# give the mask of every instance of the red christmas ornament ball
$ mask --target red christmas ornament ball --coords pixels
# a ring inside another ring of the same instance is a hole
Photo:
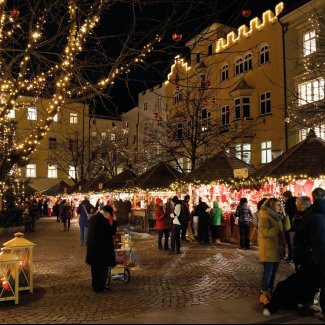
[[[14,8],[14,10],[13,8],[10,12],[11,15],[18,17],[20,15],[20,11],[19,10]]]
[[[246,18],[250,16],[251,14],[251,10],[247,9],[243,9],[242,12],[242,16]]]
[[[182,40],[183,35],[179,33],[173,33],[172,36],[173,41],[177,42]]]

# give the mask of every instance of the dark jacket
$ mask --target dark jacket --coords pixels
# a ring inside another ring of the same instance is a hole
[[[289,217],[291,225],[293,225],[293,219],[296,215],[297,214],[296,197],[290,197],[292,198],[288,198],[285,203],[285,211],[286,213]],[[294,229],[292,226],[291,229],[288,231],[294,231]]]
[[[319,199],[321,200],[316,200],[311,209],[311,212],[307,222],[308,232],[308,237],[311,244],[314,259],[317,265],[321,264],[324,265],[325,263],[325,199]]]
[[[78,208],[77,209],[77,214],[79,214],[80,215],[79,220],[79,226],[82,227],[88,227],[88,218],[83,206],[83,204],[88,212],[89,212],[90,208],[93,208],[93,205],[88,201],[90,200],[83,200],[80,204]]]
[[[310,241],[308,239],[308,235],[306,225],[308,222],[308,218],[310,218],[311,209],[310,208],[303,212],[298,212],[296,216],[293,220],[293,225],[295,230],[295,234],[293,244],[293,256],[294,262],[298,265],[302,264],[302,263],[306,264],[307,263],[312,262],[312,249]]]
[[[113,236],[116,234],[117,228],[117,222],[113,221],[112,226],[110,223],[101,213],[97,213],[97,214],[89,219],[87,246],[86,263],[92,265],[107,267],[114,267],[116,264],[116,260],[115,256]]]
[[[237,206],[237,208],[235,214],[236,217],[239,217],[239,223],[248,224],[249,224],[252,222],[253,216],[251,209],[248,207],[247,203],[245,203]]]
[[[209,207],[206,202],[201,202],[196,206],[194,214],[195,215],[199,217],[199,224],[209,224],[210,218],[210,216],[208,212],[206,211]]]

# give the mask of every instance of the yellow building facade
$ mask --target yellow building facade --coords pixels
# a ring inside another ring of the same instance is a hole
[[[96,152],[96,145],[105,137],[112,137],[112,128],[121,126],[122,122],[119,118],[111,117],[106,117],[89,114],[89,107],[87,104],[74,102],[75,103],[66,103],[55,117],[48,132],[38,145],[36,151],[31,155],[27,165],[22,168],[22,179],[30,181],[29,185],[39,193],[63,181],[70,185],[74,183],[73,179],[78,179],[82,168],[86,169],[88,163],[92,157],[93,151]],[[32,133],[35,127],[40,120],[46,118],[47,108],[51,100],[23,97],[19,97],[19,110],[11,111],[9,115],[10,119],[16,122],[16,141],[17,145],[25,140],[28,135]],[[78,154],[82,157],[74,157],[73,148],[78,145]],[[78,165],[74,162],[78,159]]]
[[[218,24],[214,24],[185,44],[190,48],[191,56],[188,61],[177,56],[165,83],[165,91],[169,116],[173,116],[185,99],[199,89],[198,93],[202,98],[202,108],[204,112],[201,119],[206,119],[208,124],[218,123],[224,140],[228,134],[232,134],[232,138],[227,150],[233,150],[237,157],[257,167],[270,161],[286,149],[284,105],[284,80],[282,38],[282,27],[279,23],[278,17],[283,9],[283,3],[279,3],[273,11],[269,10],[263,13],[262,17],[252,19],[249,26],[242,26],[237,30],[233,30],[229,27]],[[221,149],[223,144],[215,143],[215,153]],[[204,126],[208,132],[208,127]]]

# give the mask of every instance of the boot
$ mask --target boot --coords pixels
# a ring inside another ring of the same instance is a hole
[[[267,290],[266,292],[263,292],[260,294],[259,301],[261,304],[266,305],[270,302]]]

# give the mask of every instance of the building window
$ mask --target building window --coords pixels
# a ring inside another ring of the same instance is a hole
[[[111,133],[111,141],[115,141],[116,139],[116,134],[115,133]]]
[[[235,75],[238,75],[244,72],[244,69],[243,62],[242,58],[240,58],[236,61],[235,66]]]
[[[270,141],[266,141],[268,142],[262,142],[261,145],[261,163],[264,164],[268,163],[272,161],[272,142]]]
[[[225,126],[230,124],[230,111],[229,106],[223,106],[221,109],[221,120],[222,126]]]
[[[242,97],[235,99],[235,120],[243,118],[249,118],[250,116],[250,98],[248,97]]]
[[[223,67],[221,71],[221,82],[229,79],[229,67],[230,66],[227,65],[223,66]]]
[[[317,101],[324,99],[324,89],[325,83],[323,78],[319,78],[319,79],[312,80],[298,85],[298,89],[299,103],[300,106]]]
[[[76,167],[72,166],[69,166],[69,177],[72,179],[77,179],[77,172]]]
[[[33,178],[37,177],[36,176],[36,164],[28,164],[26,167],[26,177]]]
[[[252,56],[253,55],[249,54],[245,56],[244,63],[244,71],[248,71],[252,69]]]
[[[107,136],[106,132],[102,132],[101,135],[102,139],[106,139],[107,137]]]
[[[91,135],[92,139],[96,139],[97,137],[97,132],[96,131],[92,131]]]
[[[112,121],[112,127],[115,127],[116,126],[114,121],[113,123]]]
[[[56,114],[55,116],[54,114],[53,121],[54,122],[58,122],[58,114]]]
[[[147,111],[148,109],[148,103],[146,102],[145,101],[143,105],[144,111]]]
[[[318,125],[320,126],[313,127],[313,129],[315,132],[316,136],[324,140],[325,140],[325,125]],[[301,129],[299,133],[299,137],[300,141],[302,141],[306,139],[310,130],[311,129]]]
[[[49,140],[49,149],[57,149],[57,143],[56,138],[50,137]]]
[[[210,129],[211,117],[211,112],[204,108],[201,112],[201,128],[203,132],[208,131]]]
[[[125,128],[129,129],[129,122],[125,122]]]
[[[242,160],[248,164],[251,164],[251,155],[252,157],[251,150],[251,144],[239,144],[235,146],[236,156],[238,158]]]
[[[176,140],[180,140],[183,139],[183,124],[180,123],[175,125],[175,129],[174,136]]]
[[[201,53],[197,53],[196,56],[196,61],[198,64],[201,60]]]
[[[30,120],[37,120],[37,109],[34,107],[28,107],[27,119]]]
[[[263,115],[271,113],[271,93],[269,92],[265,92],[267,93],[261,93],[260,96],[260,114]]]
[[[14,108],[10,109],[10,110],[8,114],[8,118],[13,119],[16,117],[15,114],[15,108]]]
[[[259,62],[261,65],[266,63],[269,62],[269,46],[266,45],[262,47],[259,54]]]
[[[70,124],[77,124],[78,122],[78,114],[76,113],[70,113]]]
[[[303,35],[303,52],[304,56],[307,56],[315,52],[316,52],[316,34],[315,30],[313,30],[308,32]]]
[[[174,104],[176,104],[182,101],[182,90],[176,90],[174,96]]]
[[[133,135],[133,143],[131,144],[135,144],[136,142],[136,135]]]
[[[207,52],[208,56],[211,56],[213,53],[213,45],[211,44],[210,43],[207,47]]]
[[[57,166],[55,165],[48,165],[48,178],[57,178]]]

